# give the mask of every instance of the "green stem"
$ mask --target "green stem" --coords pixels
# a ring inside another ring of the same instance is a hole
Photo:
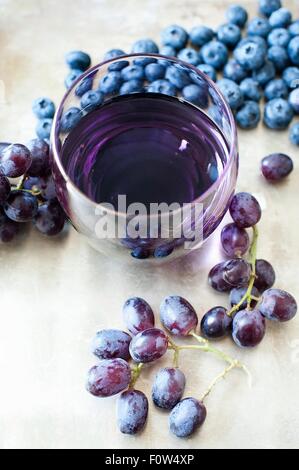
[[[194,337],[197,341],[201,343],[206,344],[208,343],[208,340],[198,335],[194,332],[193,332],[189,334],[191,335],[190,336]]]
[[[135,364],[133,368],[132,369],[132,376],[131,381],[129,387],[131,389],[133,389],[135,386],[141,374],[142,369],[144,365],[145,364],[139,363],[141,364]]]
[[[249,283],[248,288],[246,292],[240,302],[236,305],[229,311],[227,315],[231,317],[240,309],[243,303],[247,301],[247,308],[249,311],[252,300],[257,298],[252,297],[252,292],[254,284],[256,277],[256,267],[257,251],[257,247],[258,235],[259,235],[257,226],[253,226],[253,238],[249,253],[251,268],[252,269]]]
[[[26,175],[26,174],[22,176],[18,184],[17,185],[16,190],[22,190],[23,188],[23,186],[27,176]]]
[[[210,394],[213,389],[217,384],[220,380],[224,379],[228,373],[232,370],[237,367],[239,367],[238,362],[239,361],[235,361],[226,368],[225,368],[223,372],[217,376],[216,377],[212,382],[209,387],[203,395],[201,399],[201,402],[204,402],[205,400]]]

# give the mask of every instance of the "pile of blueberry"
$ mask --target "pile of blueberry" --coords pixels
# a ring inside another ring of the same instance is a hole
[[[155,327],[155,317],[152,309],[146,301],[140,298],[130,298],[123,307],[123,314],[126,325],[130,334],[117,330],[105,330],[98,332],[92,343],[92,351],[101,361],[88,372],[87,391],[97,397],[106,398],[121,393],[117,405],[117,416],[119,429],[122,433],[133,435],[143,430],[147,420],[149,407],[148,400],[144,393],[136,389],[135,385],[145,365],[154,363],[163,357],[169,349],[174,355],[173,367],[161,368],[155,378],[152,390],[152,400],[158,408],[170,411],[169,426],[172,433],[181,438],[187,437],[194,433],[204,422],[206,418],[206,410],[204,401],[211,391],[215,384],[231,370],[236,367],[243,368],[242,364],[210,345],[209,341],[195,334],[198,323],[198,318],[194,309],[188,301],[181,297],[172,296],[165,299],[160,307],[160,317],[162,325],[168,333]],[[224,360],[228,364],[226,368],[212,383],[200,400],[189,397],[183,399],[186,382],[185,374],[179,369],[178,362],[180,352],[185,349],[209,352]],[[193,337],[198,344],[182,346],[175,343],[168,334],[178,337],[183,338]],[[129,363],[132,359],[135,365],[131,368]]]
[[[16,236],[21,226],[25,226],[29,222],[33,222],[38,231],[47,236],[52,236],[56,235],[62,231],[66,220],[65,215],[56,197],[54,182],[51,174],[49,158],[49,146],[44,140],[36,139],[32,139],[27,145],[3,143],[0,144],[0,242],[4,243],[11,242]],[[18,184],[13,184],[11,179],[21,178]],[[44,106],[40,103],[39,110]]]
[[[295,115],[299,115],[299,19],[293,20],[291,12],[281,6],[281,0],[259,0],[259,15],[248,22],[248,13],[242,6],[232,5],[227,12],[227,23],[221,25],[216,32],[207,26],[196,26],[188,33],[182,26],[172,25],[163,30],[161,35],[162,45],[161,49],[152,39],[139,39],[132,47],[131,53],[154,53],[177,58],[196,67],[216,82],[227,100],[235,116],[237,124],[244,129],[254,129],[261,120],[261,100],[264,99],[264,124],[271,129],[286,129]],[[82,116],[82,112],[89,112],[103,103],[105,96],[118,95],[140,92],[154,92],[175,96],[179,94],[194,104],[200,104],[204,93],[200,86],[187,77],[184,70],[169,64],[164,60],[139,58],[131,65],[125,60],[120,60],[109,66],[107,74],[103,77],[97,90],[92,90],[92,78],[87,78],[76,88],[76,94],[80,101],[80,107],[74,107],[67,111],[62,119],[62,130],[68,131],[76,125]],[[65,80],[66,87],[70,88],[74,83],[91,65],[90,56],[83,51],[71,51],[65,58],[70,71]],[[51,101],[47,113],[42,116],[37,128],[38,137],[45,139],[49,138],[52,122]],[[299,145],[299,122],[293,124],[290,131],[290,139],[293,144]],[[104,54],[104,60],[114,59],[126,54],[122,49],[113,49]],[[245,27],[246,33],[241,35]]]

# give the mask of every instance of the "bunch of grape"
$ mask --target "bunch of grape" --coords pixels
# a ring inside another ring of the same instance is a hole
[[[162,324],[169,334],[182,338],[193,337],[200,344],[184,346],[179,346],[161,329],[155,328],[155,317],[152,309],[146,301],[140,298],[130,298],[123,307],[123,315],[129,334],[123,331],[115,330],[105,330],[98,332],[92,343],[92,351],[101,361],[88,372],[87,390],[96,397],[109,397],[121,393],[117,405],[117,415],[119,428],[122,433],[132,435],[141,431],[146,424],[149,406],[147,398],[143,392],[136,390],[135,386],[144,365],[154,363],[165,355],[168,349],[174,352],[174,366],[160,369],[155,378],[152,390],[152,399],[155,405],[161,409],[170,410],[169,425],[171,432],[178,437],[187,437],[194,433],[204,422],[206,418],[206,410],[204,401],[218,380],[223,377],[232,369],[236,367],[243,367],[239,362],[211,346],[208,341],[195,333],[198,323],[198,317],[192,305],[182,297],[172,296],[164,300],[160,308],[160,318]],[[178,362],[179,352],[185,349],[196,350],[213,353],[230,364],[221,375],[217,377],[207,391],[200,400],[190,397],[183,399],[186,382],[185,374],[179,369]],[[135,362],[131,370],[129,363],[130,358]]]
[[[54,182],[51,174],[49,156],[49,146],[44,140],[36,139],[32,139],[26,146],[19,144],[0,143],[0,242],[4,243],[11,242],[16,236],[21,225],[32,221],[39,232],[50,237],[56,235],[62,231],[66,220],[65,215],[56,197]],[[11,179],[21,178],[18,184],[14,184]]]
[[[280,289],[272,288],[275,282],[276,275],[272,266],[267,260],[257,259],[257,247],[258,231],[256,225],[261,218],[262,213],[260,205],[253,195],[246,193],[238,193],[233,198],[230,207],[230,212],[233,222],[224,227],[221,234],[221,242],[224,252],[232,259],[218,264],[209,273],[209,283],[214,289],[220,292],[230,292],[230,301],[231,307],[229,311],[221,306],[215,307],[206,313],[201,322],[201,328],[203,336],[210,339],[219,338],[231,334],[236,344],[241,347],[255,347],[263,340],[266,330],[266,319],[278,322],[285,322],[291,320],[297,314],[297,304],[292,295]],[[250,246],[250,239],[246,229],[253,227],[253,239]],[[249,261],[243,258],[246,254],[250,247],[250,258]]]

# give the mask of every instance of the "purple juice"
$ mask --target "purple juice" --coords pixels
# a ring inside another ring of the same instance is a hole
[[[187,203],[193,201],[200,196],[212,185],[222,172],[229,155],[228,145],[222,133],[212,120],[198,108],[177,98],[159,94],[145,93],[119,96],[83,117],[74,130],[70,132],[62,147],[61,159],[67,173],[76,186],[92,200],[98,203],[109,203],[117,207],[118,195],[127,195],[127,205],[137,202],[142,203],[148,207],[150,203]]]

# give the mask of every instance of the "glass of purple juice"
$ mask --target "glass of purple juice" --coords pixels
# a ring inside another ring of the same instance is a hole
[[[78,232],[84,235],[93,247],[111,257],[120,259],[160,263],[188,253],[192,249],[199,248],[218,226],[225,215],[234,192],[238,173],[238,156],[237,133],[234,118],[228,105],[213,81],[194,67],[176,59],[150,54],[132,54],[102,63],[83,74],[66,94],[56,114],[51,139],[52,166],[58,197],[71,222]],[[157,64],[160,78],[154,81],[147,80],[145,67],[149,64]],[[128,77],[135,81],[128,84]]]

